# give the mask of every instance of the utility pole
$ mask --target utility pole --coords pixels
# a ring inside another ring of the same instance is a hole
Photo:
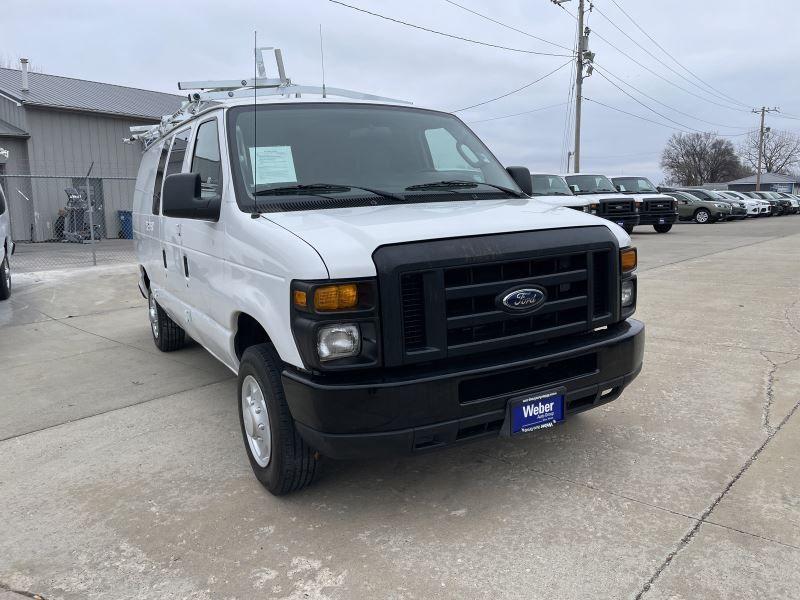
[[[574,154],[573,158],[574,172],[580,172],[580,151],[581,129],[582,94],[583,72],[583,53],[585,50],[585,40],[589,37],[584,35],[584,6],[585,0],[579,0],[578,15],[578,46],[576,56],[576,85],[574,147]]]
[[[756,114],[760,113],[760,123],[758,147],[758,156],[755,191],[760,191],[761,177],[761,168],[763,152],[763,148],[765,128],[765,114],[768,112],[774,112],[778,110],[778,107],[768,108],[762,106],[761,109],[754,109],[750,111]]]

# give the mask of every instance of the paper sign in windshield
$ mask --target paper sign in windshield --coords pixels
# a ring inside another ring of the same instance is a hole
[[[253,147],[249,148],[253,174],[253,185],[259,185],[277,183],[296,183],[297,181],[291,146],[270,146],[268,147]]]

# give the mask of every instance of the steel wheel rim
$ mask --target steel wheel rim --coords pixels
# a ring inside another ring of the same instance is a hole
[[[264,395],[258,382],[253,376],[247,375],[242,382],[241,399],[241,406],[244,428],[244,434],[247,440],[253,458],[259,466],[265,467],[269,464],[271,457],[271,433],[270,422]]]
[[[157,309],[157,305],[154,297],[151,291],[149,301],[148,314],[151,326],[152,331],[155,338],[159,338],[159,330]]]

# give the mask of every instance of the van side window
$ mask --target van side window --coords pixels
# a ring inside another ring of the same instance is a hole
[[[205,199],[221,199],[221,179],[222,170],[218,137],[217,118],[201,123],[198,129],[191,165],[191,172],[200,174],[201,182],[201,197]]]
[[[152,214],[156,215],[160,213],[160,204],[165,165],[169,151],[171,140],[171,138],[164,142],[160,155],[157,168],[154,187],[153,196]]]
[[[187,129],[176,134],[173,140],[171,150],[167,164],[165,175],[166,176],[181,172],[182,166],[189,140],[191,129]]]

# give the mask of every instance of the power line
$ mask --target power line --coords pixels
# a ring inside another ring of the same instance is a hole
[[[338,0],[329,0],[329,2],[382,19],[406,26],[412,28],[424,31],[445,37],[479,45],[500,49],[508,51],[533,55],[560,57],[571,57],[571,55],[542,52],[505,46],[482,41],[453,34],[443,32],[418,25],[390,17],[358,7],[347,4]]]
[[[450,112],[456,113],[461,112],[484,105],[509,96],[528,88],[552,75],[572,62],[571,57],[570,60],[553,70],[533,81],[513,90],[496,97],[459,109]]]
[[[688,94],[706,102],[731,110],[745,112],[749,112],[749,109],[738,108],[723,104],[695,93],[687,89],[658,73],[630,55],[595,30],[591,30],[593,34],[612,48],[649,73],[676,88]],[[560,4],[558,6],[568,15],[577,21],[577,17]]]
[[[626,81],[621,77],[613,73],[603,66],[602,69],[608,75],[610,75],[623,84],[652,101],[668,109],[690,118],[713,126],[734,129],[750,129],[749,127],[735,126],[727,125],[706,120],[683,111],[667,104],[651,96],[635,86]],[[595,69],[599,72],[601,71],[600,66],[596,61],[595,64]]]
[[[745,103],[743,103],[717,89],[701,78],[679,61],[660,44],[625,11],[616,0],[610,0],[614,5],[652,42],[665,54],[688,73],[709,88],[731,101],[744,107],[750,107]]]
[[[573,53],[573,49],[540,37],[507,24],[499,21],[462,5],[452,0],[444,0],[448,3],[459,8],[486,20],[531,38],[554,46],[568,51]]]
[[[712,93],[702,88],[679,72],[674,69],[669,65],[648,49],[637,41],[619,26],[599,8],[594,7],[598,14],[649,56],[671,72],[691,85],[696,87],[705,93],[710,94],[720,100],[729,101],[715,93]],[[737,110],[743,110],[742,108],[738,108],[728,107]]]
[[[533,109],[525,111],[506,115],[483,119],[472,121],[466,122],[469,124],[474,124],[504,119],[528,114],[542,111],[548,109],[554,108],[566,105],[568,102],[562,102],[560,103],[554,104]]]
[[[645,121],[666,127],[686,133],[685,131],[677,127],[651,119],[617,108],[596,100],[584,96],[584,99],[595,104],[599,105],[614,111]]]
[[[664,119],[680,127],[685,130],[689,130],[700,133],[701,131],[676,121],[657,111],[633,96],[604,75],[602,71],[597,70],[597,73],[612,85],[624,94],[651,112]]]

